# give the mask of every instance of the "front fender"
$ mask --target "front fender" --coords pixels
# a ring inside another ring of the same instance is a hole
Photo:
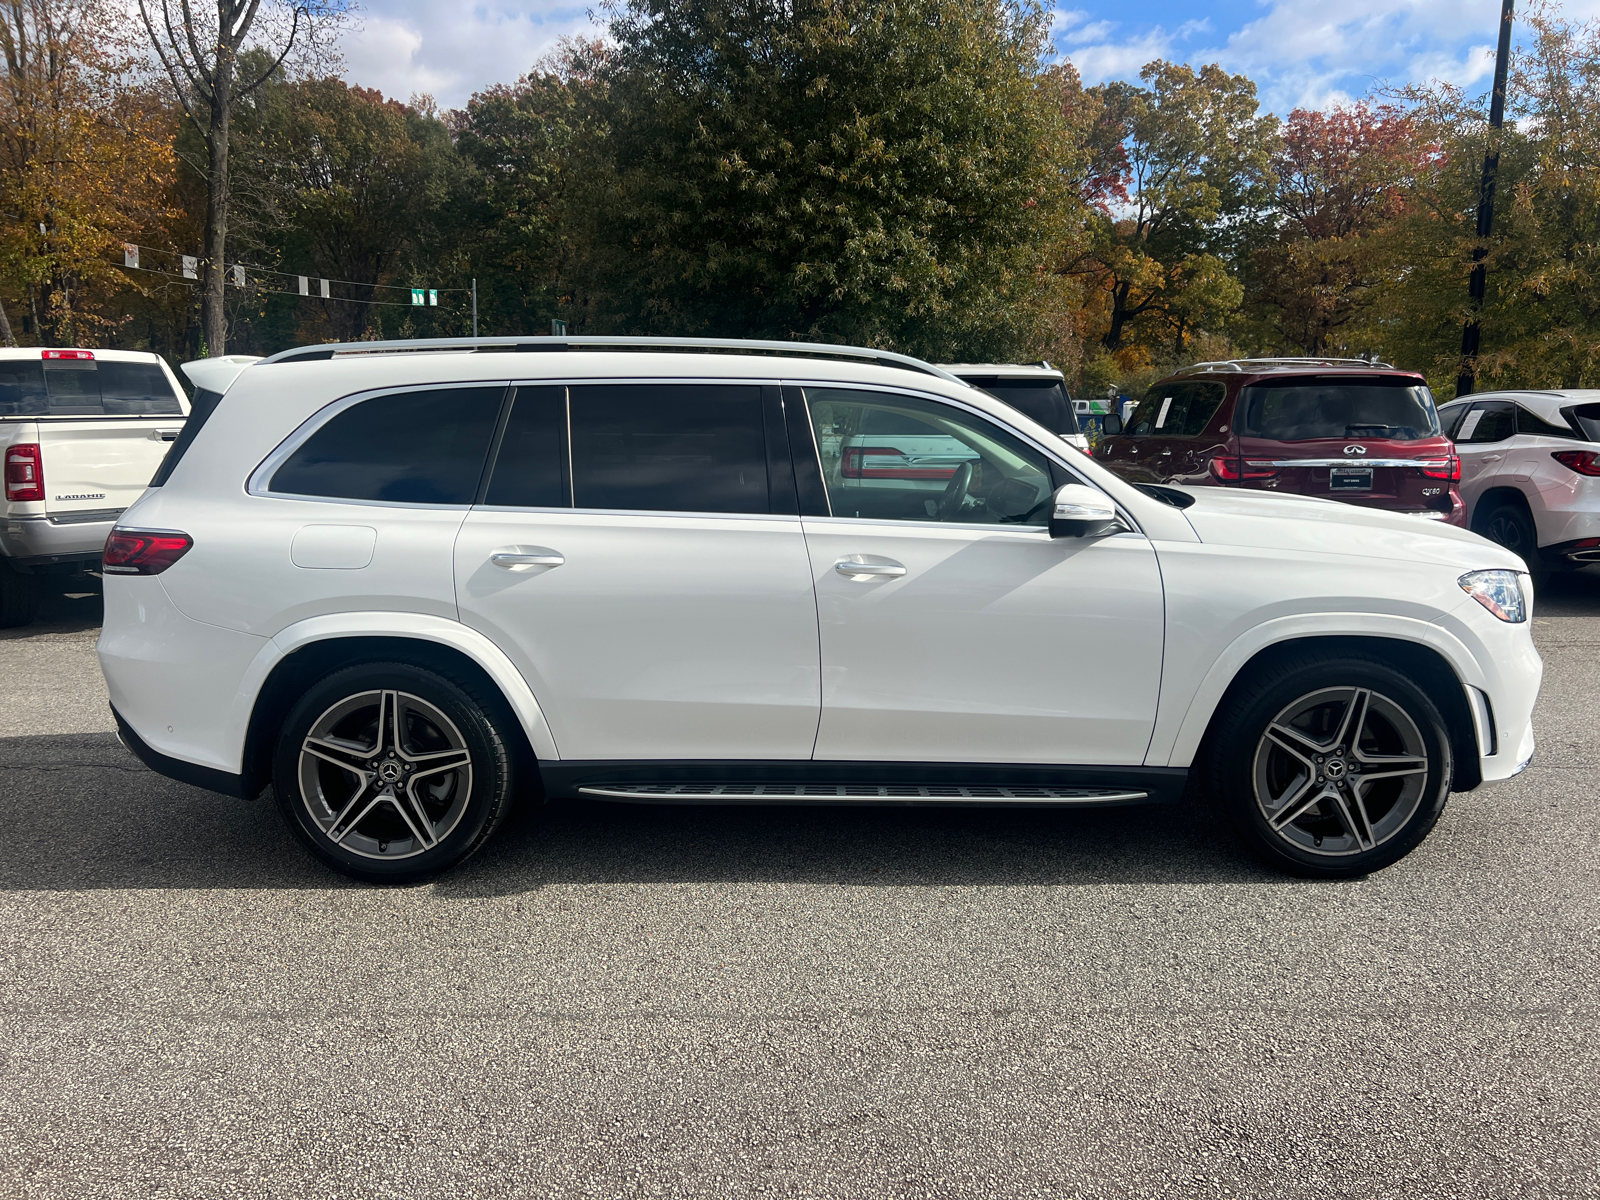
[[[1298,639],[1334,636],[1390,638],[1428,646],[1443,656],[1462,683],[1487,691],[1493,690],[1480,665],[1464,643],[1450,631],[1433,622],[1392,614],[1357,612],[1323,612],[1292,615],[1266,621],[1243,632],[1217,656],[1189,698],[1169,694],[1165,685],[1146,765],[1190,767],[1217,705],[1240,670],[1261,650]]]

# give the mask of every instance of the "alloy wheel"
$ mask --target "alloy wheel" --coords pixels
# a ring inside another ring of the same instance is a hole
[[[472,788],[472,756],[456,724],[436,706],[410,693],[388,689],[359,692],[332,705],[311,725],[300,750],[298,770],[302,800],[316,826],[332,844],[364,858],[389,860],[407,858],[434,848],[456,828],[467,808]]]
[[[1307,693],[1283,708],[1262,733],[1253,763],[1254,796],[1268,827],[1278,838],[1301,851],[1331,858],[1368,852],[1399,834],[1423,801],[1430,766],[1424,741],[1415,721],[1393,699],[1366,687],[1335,687]]]

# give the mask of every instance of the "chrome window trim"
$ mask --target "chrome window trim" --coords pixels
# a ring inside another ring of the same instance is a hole
[[[440,510],[469,510],[472,503],[458,504],[384,501],[275,492],[268,487],[271,477],[284,462],[330,420],[361,403],[388,395],[498,386],[503,390],[511,384],[507,379],[392,386],[354,393],[331,401],[310,415],[284,438],[254,469],[246,479],[245,493],[252,496],[382,507]]]
[[[471,505],[472,512],[499,513],[521,513],[533,515],[601,517],[613,517],[629,519],[657,518],[783,522],[797,522],[802,519],[794,514],[752,513],[723,513],[692,510],[658,510],[608,509],[490,505]]]

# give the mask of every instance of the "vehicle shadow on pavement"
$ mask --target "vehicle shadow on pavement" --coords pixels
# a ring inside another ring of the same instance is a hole
[[[948,886],[1023,886],[1153,882],[1184,883],[1278,879],[1245,855],[1201,804],[1117,808],[1099,811],[997,809],[639,806],[598,802],[520,803],[494,841],[465,865],[427,885],[444,900],[512,895],[561,884],[756,882],[823,885]],[[359,887],[309,857],[281,824],[271,794],[246,802],[170,781],[145,769],[109,733],[0,738],[0,821],[9,832],[0,842],[0,890],[327,888]]]

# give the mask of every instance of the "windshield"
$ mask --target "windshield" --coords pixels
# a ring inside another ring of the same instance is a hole
[[[1059,379],[1045,378],[969,377],[965,380],[1008,404],[1057,434],[1078,434],[1080,430],[1067,389]]]
[[[1258,385],[1245,389],[1239,411],[1239,432],[1243,435],[1282,441],[1353,438],[1412,440],[1439,435],[1438,415],[1429,389],[1406,380],[1300,380]]]

